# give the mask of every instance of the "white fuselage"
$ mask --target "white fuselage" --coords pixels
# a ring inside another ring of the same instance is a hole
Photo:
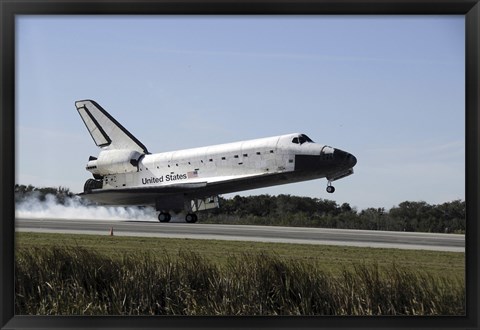
[[[103,189],[141,188],[166,186],[175,184],[203,182],[213,183],[221,181],[238,179],[255,180],[255,177],[266,175],[293,172],[295,168],[295,155],[316,155],[333,153],[333,148],[314,143],[306,143],[300,144],[292,143],[292,139],[300,134],[289,134],[273,137],[184,150],[144,155],[138,162],[138,167],[132,165],[131,169],[125,168],[123,173],[100,173],[92,169],[92,173],[103,174]]]

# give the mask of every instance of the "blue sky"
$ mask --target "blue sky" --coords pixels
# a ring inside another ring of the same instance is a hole
[[[16,24],[16,179],[18,183],[40,186],[65,186],[78,193],[89,176],[84,167],[90,155],[97,155],[98,151],[74,106],[75,100],[94,99],[100,104],[153,152],[160,152],[298,132],[305,133],[316,142],[333,146],[353,153],[358,159],[354,175],[335,182],[336,193],[326,194],[326,179],[243,192],[242,195],[271,194],[288,194],[330,199],[340,204],[346,202],[359,209],[370,207],[390,208],[406,200],[436,204],[465,198],[464,16],[272,16],[268,17],[120,16],[18,16]]]

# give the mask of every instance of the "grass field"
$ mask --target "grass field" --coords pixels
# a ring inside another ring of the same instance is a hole
[[[282,258],[308,262],[328,271],[339,272],[345,267],[350,268],[356,263],[376,263],[380,266],[398,265],[442,275],[463,277],[465,269],[465,253],[392,249],[330,246],[326,245],[312,245],[229,241],[138,237],[83,235],[24,233],[17,233],[17,247],[46,247],[53,246],[82,247],[109,257],[118,258],[128,255],[147,252],[157,257],[166,252],[177,254],[180,250],[187,251],[192,251],[219,265],[225,265],[227,260],[233,256],[238,256],[244,253],[256,255],[263,254],[274,254]]]
[[[465,253],[290,244],[133,237],[25,233],[16,233],[17,255],[16,313],[51,315],[67,314],[96,315],[339,315],[460,315],[464,313],[465,283]]]

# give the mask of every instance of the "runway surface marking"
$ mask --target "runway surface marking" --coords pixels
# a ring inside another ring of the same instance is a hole
[[[456,234],[421,233],[415,232],[399,232],[339,229],[263,226],[239,225],[198,224],[176,223],[160,223],[156,221],[132,221],[98,220],[42,219],[22,219],[16,218],[16,232],[35,232],[108,235],[113,227],[114,235],[125,236],[202,239],[208,239],[303,244],[316,244],[384,248],[393,248],[461,252],[465,252],[465,236]]]

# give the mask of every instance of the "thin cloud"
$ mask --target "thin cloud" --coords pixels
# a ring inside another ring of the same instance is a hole
[[[165,49],[153,48],[147,51],[151,53],[164,54],[191,55],[194,56],[222,56],[245,57],[267,59],[304,60],[331,62],[377,62],[397,64],[414,64],[429,65],[434,64],[436,65],[441,64],[446,65],[458,63],[453,61],[443,61],[428,59],[419,59],[411,60],[403,58],[387,58],[360,56],[348,56],[312,54],[292,53],[255,52],[230,51],[218,50],[211,51],[213,50],[175,49]]]

